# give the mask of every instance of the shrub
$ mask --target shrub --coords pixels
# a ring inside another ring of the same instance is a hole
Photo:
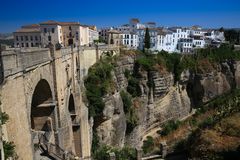
[[[125,114],[128,113],[132,105],[132,102],[131,97],[127,92],[123,91],[121,91],[120,94],[123,102],[124,110]]]
[[[138,125],[137,121],[138,122],[137,114],[136,116],[135,110],[132,106],[126,116],[127,124],[126,133],[128,134],[132,132],[134,128]]]
[[[128,147],[123,147],[123,148],[119,150],[120,149],[115,149],[116,160],[136,160],[136,150],[134,148]]]
[[[95,154],[94,155],[94,159],[97,160],[109,160],[109,153],[114,152],[116,157],[116,160],[135,160],[136,158],[136,150],[132,148],[128,147],[123,147],[122,149],[116,148],[115,148],[108,146],[104,145],[104,146],[99,147]]]
[[[214,123],[215,122],[213,117],[209,117],[206,119],[200,124],[199,125],[200,128],[204,128],[211,127]]]
[[[129,70],[127,69],[125,69],[124,74],[127,79],[129,79],[129,78],[131,75]]]
[[[181,123],[182,122],[178,121],[171,120],[169,121],[165,124],[164,123],[163,128],[161,132],[160,133],[160,134],[165,136],[178,129]]]
[[[109,158],[109,154],[111,151],[111,147],[105,145],[100,147],[95,151],[94,155],[93,155],[95,160],[108,160]]]
[[[97,150],[98,152],[99,147],[100,149],[99,138],[95,129],[93,129],[92,145],[92,152],[94,156],[96,153]]]
[[[14,156],[15,152],[15,146],[13,142],[11,142],[3,141],[3,146],[5,159],[7,159]]]
[[[139,58],[138,58],[136,63],[137,63],[141,66],[142,66],[144,70],[148,71],[153,70],[153,67],[155,63],[153,57],[154,56],[144,56]]]
[[[194,118],[192,118],[189,123],[191,123],[189,124],[193,127],[196,127],[198,124],[197,120]]]
[[[150,153],[151,153],[152,150],[153,152],[154,146],[154,141],[153,137],[149,136],[147,136],[147,139],[143,141],[143,146],[142,147],[143,151],[145,154]]]
[[[139,84],[139,80],[133,77],[131,77],[130,79],[129,77],[128,83],[127,90],[133,97],[137,97],[141,96],[141,89]]]
[[[8,113],[7,115],[5,112],[1,112],[0,115],[1,124],[5,124],[9,119]]]

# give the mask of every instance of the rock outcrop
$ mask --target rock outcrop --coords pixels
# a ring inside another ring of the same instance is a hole
[[[211,71],[211,72],[198,74],[192,73],[188,70],[183,71],[179,82],[174,83],[174,76],[172,73],[155,71],[146,71],[140,67],[139,72],[140,76],[138,78],[141,91],[141,96],[134,99],[133,105],[138,119],[138,124],[130,134],[126,134],[126,116],[124,112],[122,100],[120,94],[120,90],[126,90],[128,84],[128,80],[125,75],[127,70],[130,74],[134,72],[135,56],[122,56],[117,62],[114,71],[114,83],[116,84],[116,88],[115,92],[109,95],[104,98],[105,104],[102,121],[97,128],[97,133],[100,138],[100,143],[114,146],[121,147],[127,144],[134,147],[140,147],[145,136],[154,130],[159,129],[164,122],[172,119],[176,120],[186,118],[191,112],[193,107],[200,105],[218,96],[230,91],[233,88],[240,86],[240,62],[227,62],[219,64],[217,69]],[[150,80],[153,84],[151,87],[149,84]]]

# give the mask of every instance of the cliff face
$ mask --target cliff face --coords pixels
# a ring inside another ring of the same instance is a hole
[[[158,70],[156,71],[147,71],[140,67],[139,72],[140,76],[137,77],[142,95],[133,99],[133,105],[137,118],[137,124],[131,132],[127,134],[126,131],[127,126],[126,121],[126,115],[124,112],[124,107],[120,93],[121,90],[127,90],[128,83],[128,79],[125,74],[126,70],[133,74],[135,67],[135,56],[124,56],[119,58],[112,74],[116,88],[114,92],[104,97],[105,107],[103,113],[102,122],[98,125],[96,130],[100,139],[100,143],[118,147],[121,147],[125,145],[129,145],[133,147],[140,147],[145,136],[152,132],[156,132],[164,122],[173,119],[182,119],[188,116],[191,112],[193,107],[197,106],[210,100],[217,96],[227,92],[236,87],[240,87],[240,62],[229,62],[218,64],[217,69],[211,70],[210,72],[198,74],[191,73],[189,70],[185,70],[181,75],[180,81],[174,84],[174,75],[166,71],[162,72]],[[148,84],[152,81],[152,85]]]
[[[189,97],[191,98],[193,106],[197,106],[209,101],[210,100],[218,96],[230,91],[230,90],[235,88],[239,88],[240,84],[240,65],[239,61],[233,61],[229,62],[225,62],[220,64],[218,64],[217,69],[213,70],[210,72],[199,74],[190,74],[190,77],[187,85],[188,89]]]

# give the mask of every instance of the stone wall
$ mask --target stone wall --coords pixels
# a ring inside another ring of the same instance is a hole
[[[2,110],[8,114],[10,118],[9,122],[3,126],[4,130],[4,137],[10,141],[13,141],[16,146],[16,152],[20,160],[33,159],[39,159],[40,153],[34,149],[31,125],[31,109],[33,93],[39,81],[45,79],[49,85],[52,93],[54,104],[56,103],[54,111],[54,123],[55,121],[54,131],[56,134],[55,141],[51,141],[66,151],[76,153],[72,125],[79,126],[78,141],[80,138],[79,146],[82,150],[77,154],[81,157],[87,157],[91,156],[90,136],[89,132],[91,131],[88,121],[88,109],[82,101],[83,92],[82,91],[84,87],[83,79],[86,74],[89,67],[93,65],[101,56],[95,48],[67,48],[57,51],[41,48],[41,49],[34,48],[32,49],[9,49],[2,52],[2,56],[4,72],[4,81],[0,90],[2,106]],[[74,121],[72,119],[68,109],[70,96],[73,95],[76,114]],[[107,51],[106,47],[100,53]]]

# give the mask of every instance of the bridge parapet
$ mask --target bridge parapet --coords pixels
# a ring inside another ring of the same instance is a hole
[[[51,60],[49,49],[43,48],[38,48],[24,49],[16,48],[12,49],[13,48],[6,50],[2,51],[2,55],[1,53],[2,58],[4,74],[4,77],[8,77],[9,76],[25,70],[39,64],[45,63]]]

